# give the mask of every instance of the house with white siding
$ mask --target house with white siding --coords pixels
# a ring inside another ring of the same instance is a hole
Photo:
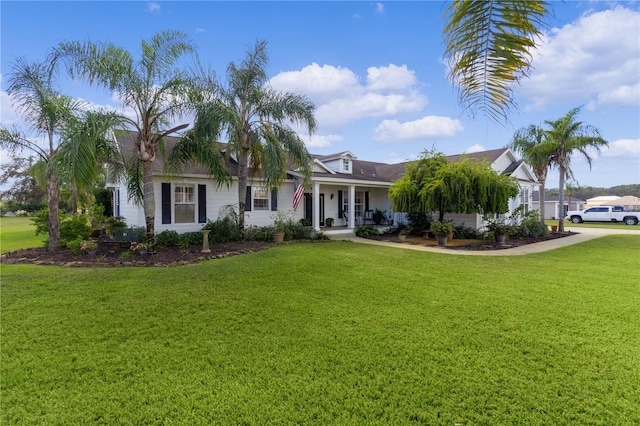
[[[327,218],[334,218],[333,225],[351,232],[358,224],[373,223],[372,213],[377,210],[384,212],[384,223],[388,225],[404,221],[405,213],[393,211],[388,196],[388,191],[393,182],[402,176],[408,163],[389,164],[359,160],[350,150],[328,155],[313,155],[313,169],[310,182],[304,189],[304,194],[296,209],[292,208],[296,185],[302,183],[303,177],[298,170],[287,170],[287,180],[276,190],[267,188],[259,173],[250,174],[245,198],[246,206],[245,220],[247,225],[263,226],[272,225],[276,211],[289,211],[296,221],[305,218],[310,220],[313,228],[317,230],[326,230]],[[164,172],[162,159],[158,155],[153,168],[156,212],[155,231],[173,230],[179,233],[200,230],[207,221],[214,221],[226,215],[230,209],[238,212],[238,194],[237,163],[232,160],[228,167],[233,178],[231,184],[219,186],[201,166],[191,165],[177,176]],[[537,183],[532,171],[507,148],[463,155],[468,158],[485,159],[496,172],[516,177],[521,187],[520,194],[510,202],[510,211],[524,204],[526,212],[532,208],[532,192]],[[145,226],[143,207],[131,201],[124,183],[109,181],[108,185],[113,191],[114,216],[122,216],[129,226]],[[477,228],[484,226],[481,215],[446,214],[446,218],[457,224]],[[133,155],[135,132],[117,134],[116,139],[123,153]],[[167,137],[164,142],[170,147],[177,142],[177,138]],[[449,161],[457,161],[461,156],[448,156]]]

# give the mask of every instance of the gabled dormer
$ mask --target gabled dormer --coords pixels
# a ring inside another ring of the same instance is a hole
[[[317,160],[322,162],[326,167],[333,171],[337,173],[346,174],[353,174],[353,160],[358,159],[350,151],[346,151],[341,153],[333,154],[317,158]]]

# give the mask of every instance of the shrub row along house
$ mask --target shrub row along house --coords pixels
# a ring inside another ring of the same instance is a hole
[[[388,226],[406,221],[406,214],[393,211],[388,195],[388,191],[393,182],[404,174],[407,163],[390,164],[359,160],[355,155],[348,151],[328,155],[313,155],[313,172],[309,184],[296,196],[296,190],[303,182],[304,176],[296,170],[288,170],[286,180],[276,191],[266,187],[258,172],[251,175],[246,192],[246,225],[265,226],[272,225],[277,211],[290,213],[294,220],[308,219],[316,231],[331,225],[349,231],[361,224],[374,224],[374,212],[378,211],[375,221]],[[229,165],[232,181],[230,185],[219,185],[211,179],[204,168],[196,165],[186,168],[179,174],[168,174],[163,167],[163,160],[159,155],[154,164],[154,188],[156,195],[156,232],[171,230],[181,233],[200,230],[207,221],[214,221],[238,209],[238,164],[232,159]],[[486,160],[496,172],[514,177],[518,180],[521,190],[518,196],[511,200],[510,212],[522,205],[525,212],[531,210],[533,189],[538,184],[530,168],[515,156],[509,147],[463,155],[467,158]],[[108,181],[107,185],[113,190],[114,215],[123,217],[129,226],[146,226],[143,208],[131,200],[124,183]],[[481,215],[459,214],[447,214],[446,218],[457,224],[480,229],[484,224]],[[125,155],[133,151],[135,132],[118,133],[116,138],[120,148]],[[169,148],[177,142],[178,138],[166,137],[166,143]],[[459,160],[462,155],[448,156],[449,162]]]

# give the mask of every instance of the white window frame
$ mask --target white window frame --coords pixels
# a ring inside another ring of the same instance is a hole
[[[173,197],[174,195],[173,205],[174,223],[195,223],[196,207],[195,184],[174,184]],[[190,218],[186,218],[187,214],[184,212],[179,212],[178,208],[188,207],[191,206],[192,214]]]
[[[350,171],[350,159],[348,158],[342,158],[342,165],[343,171],[347,172]]]
[[[523,187],[520,192],[520,204],[525,206],[524,207],[524,211],[523,211],[526,215],[531,209],[531,207],[529,201],[529,188]]]
[[[265,187],[255,187],[252,200],[253,206],[253,210],[260,211],[269,211],[269,190]]]

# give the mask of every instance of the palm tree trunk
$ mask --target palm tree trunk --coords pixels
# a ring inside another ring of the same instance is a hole
[[[48,219],[49,235],[48,252],[54,252],[60,248],[59,208],[60,191],[56,175],[52,169],[48,168],[46,175],[47,177],[46,182],[48,209]]]
[[[540,219],[542,224],[545,225],[545,209],[546,197],[545,190],[546,192],[545,186],[545,182],[547,181],[539,179],[540,186],[539,193],[539,207]]]
[[[78,209],[78,194],[77,183],[76,181],[73,177],[71,180],[71,193],[72,197],[71,202],[71,216],[75,215]]]
[[[153,178],[153,161],[143,161],[143,203],[145,218],[147,237],[150,240],[154,238],[155,232],[155,202]]]
[[[559,207],[558,216],[559,220],[558,229],[559,232],[564,232],[564,193],[565,177],[565,173],[566,173],[564,164],[559,164]]]
[[[242,239],[244,239],[245,225],[246,194],[248,173],[248,149],[242,148],[240,157],[238,160],[238,190],[239,212],[239,227]]]

